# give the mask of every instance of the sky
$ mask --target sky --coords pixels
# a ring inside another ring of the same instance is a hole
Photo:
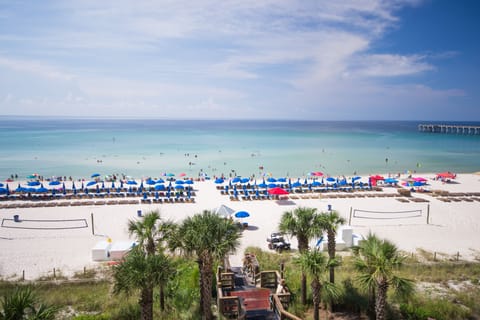
[[[474,0],[315,0],[241,0],[235,1],[131,0],[20,0],[16,1],[0,0],[0,115],[99,117],[180,119],[259,119],[480,121],[480,15],[480,1]]]

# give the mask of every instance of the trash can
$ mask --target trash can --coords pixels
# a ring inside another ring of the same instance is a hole
[[[13,218],[14,218],[14,222],[20,222],[20,220],[19,215],[14,215]]]
[[[138,217],[142,217],[142,210],[137,210],[137,215]]]

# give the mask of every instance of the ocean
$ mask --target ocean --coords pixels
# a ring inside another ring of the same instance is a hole
[[[480,136],[466,135],[423,133],[416,128],[420,122],[408,121],[304,121],[224,120],[80,119],[0,117],[0,177],[2,181],[15,174],[21,179],[35,173],[45,177],[62,176],[87,179],[94,173],[124,175],[139,179],[143,177],[159,177],[167,173],[178,175],[185,173],[188,177],[209,176],[254,176],[271,175],[277,177],[302,177],[313,171],[320,171],[327,175],[340,176],[413,172],[437,172],[441,171],[466,172],[480,171]]]

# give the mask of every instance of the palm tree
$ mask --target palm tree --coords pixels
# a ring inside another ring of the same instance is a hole
[[[311,287],[312,289],[314,312],[314,320],[319,320],[319,309],[321,301],[322,291],[324,292],[333,300],[339,296],[339,291],[337,287],[326,279],[326,274],[329,269],[330,265],[333,261],[317,249],[312,250],[308,250],[302,253],[299,258],[295,262],[312,277]]]
[[[131,250],[122,263],[114,267],[113,271],[114,283],[113,293],[118,294],[122,292],[129,294],[135,291],[140,291],[139,303],[141,307],[141,320],[153,320],[153,288],[157,285],[165,283],[168,278],[175,270],[169,258],[161,252],[153,255],[147,255],[139,245]]]
[[[319,237],[322,233],[321,220],[316,208],[299,207],[291,211],[283,212],[279,226],[279,230],[284,233],[286,233],[296,237],[298,242],[298,248],[300,253],[305,253],[308,249],[310,240],[315,237]],[[302,304],[306,305],[307,296],[306,292],[307,288],[307,282],[305,273],[302,271],[301,292],[301,298]]]
[[[138,245],[146,255],[155,255],[159,251],[163,252],[164,250],[163,243],[167,241],[177,226],[173,222],[162,220],[158,211],[152,211],[147,213],[146,213],[142,220],[129,220],[128,225],[128,229],[130,236],[134,235],[139,244]],[[160,282],[160,306],[161,310],[165,310],[165,301],[164,288],[167,281],[168,281],[168,277],[167,277]],[[152,295],[153,293],[153,287],[152,289]]]
[[[213,272],[213,266],[214,262],[224,258],[230,252],[234,251],[239,245],[240,232],[238,228],[232,221],[225,219],[210,211],[206,210],[201,214],[197,214],[184,220],[178,231],[177,236],[171,242],[172,249],[179,249],[183,251],[188,255],[192,254],[197,257],[200,273],[200,307],[204,318],[208,320],[213,319],[211,307]]]
[[[10,295],[3,296],[2,307],[0,310],[0,320],[21,320],[25,319],[46,320],[54,320],[59,308],[55,306],[52,306],[40,303],[38,299],[30,287],[19,287]]]
[[[337,211],[334,210],[327,212],[321,214],[321,220],[322,228],[327,232],[328,242],[327,244],[329,259],[333,261],[335,260],[336,250],[336,236],[339,225],[345,223],[345,219],[341,217]],[[335,282],[335,270],[336,264],[330,264],[329,277],[330,282],[333,283]]]
[[[168,237],[172,234],[175,227],[174,223],[170,221],[164,221],[162,220],[158,211],[153,211],[146,213],[142,220],[129,220],[128,227],[129,234],[134,236],[146,254],[155,254],[157,249],[163,250],[160,242],[166,241]]]
[[[401,255],[396,246],[387,240],[381,240],[372,234],[369,234],[366,240],[360,243],[358,247],[354,248],[354,252],[356,256],[354,263],[355,269],[360,272],[358,279],[362,287],[369,292],[370,298],[375,300],[369,303],[374,304],[375,320],[385,320],[385,313],[387,293],[390,286],[395,290],[395,293],[406,296],[412,293],[413,289],[413,281],[400,277],[395,273],[402,265],[405,257]]]

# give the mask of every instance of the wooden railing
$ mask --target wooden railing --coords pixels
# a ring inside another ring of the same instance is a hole
[[[290,300],[290,293],[286,293],[288,294],[273,294],[273,309],[275,313],[280,320],[287,320],[285,319],[294,320],[302,320],[302,319],[288,312],[284,307],[285,300],[288,299],[289,302]]]

